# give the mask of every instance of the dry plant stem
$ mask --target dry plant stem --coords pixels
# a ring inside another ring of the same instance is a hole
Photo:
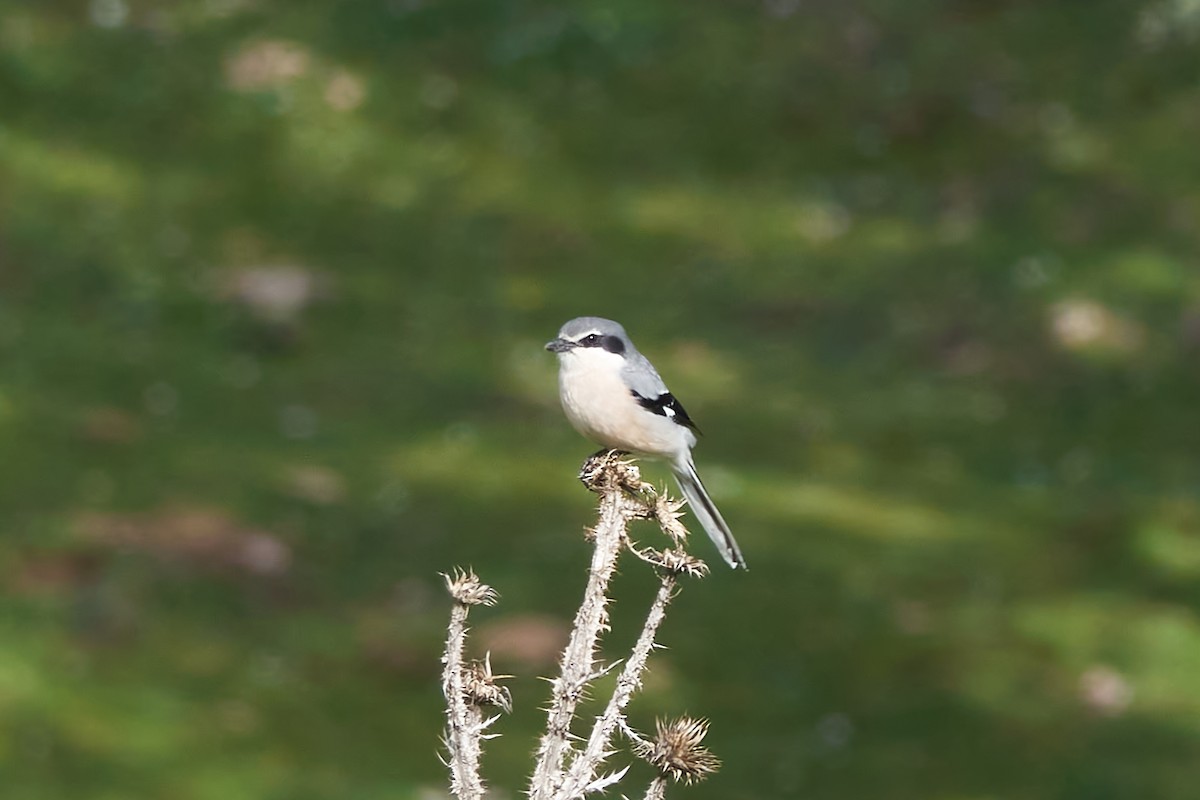
[[[479,765],[484,724],[481,709],[468,701],[466,692],[464,654],[469,606],[457,601],[452,608],[444,658],[443,690],[447,703],[447,720],[446,743],[448,754],[447,762],[451,772],[451,792],[461,800],[475,800],[484,797],[485,789],[479,774]]]
[[[666,779],[660,776],[654,779],[650,784],[644,796],[645,800],[663,800],[665,797],[665,791],[667,783]]]
[[[565,778],[564,763],[570,750],[570,725],[588,684],[595,676],[594,659],[600,635],[607,629],[607,592],[626,533],[628,521],[644,511],[643,504],[610,479],[601,489],[599,521],[593,532],[595,544],[585,596],[575,618],[573,629],[562,659],[561,676],[552,682],[552,698],[548,713],[547,730],[540,743],[530,790],[531,800],[551,800],[560,796],[559,789]]]
[[[587,787],[594,779],[599,766],[611,752],[612,738],[623,718],[622,712],[641,685],[641,679],[648,657],[655,645],[655,635],[665,616],[666,608],[674,596],[677,582],[674,574],[663,572],[659,589],[652,603],[642,631],[619,677],[613,693],[604,711],[594,725],[584,751],[576,757],[570,768],[560,794],[563,798],[583,798]]]

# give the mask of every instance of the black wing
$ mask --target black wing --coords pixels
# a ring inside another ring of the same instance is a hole
[[[635,399],[640,405],[653,413],[664,416],[700,434],[699,429],[679,402],[670,392],[665,392],[653,398],[643,397],[634,390],[632,393]]]

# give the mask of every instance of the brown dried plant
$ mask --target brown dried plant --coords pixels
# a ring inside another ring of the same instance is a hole
[[[528,794],[532,800],[572,800],[613,787],[624,778],[629,766],[602,772],[605,763],[617,753],[614,737],[619,729],[632,741],[632,752],[658,769],[660,774],[648,787],[644,797],[663,798],[668,779],[688,783],[702,779],[717,769],[719,762],[701,743],[708,731],[708,722],[687,717],[657,724],[657,735],[650,741],[630,727],[624,711],[638,690],[667,607],[677,593],[679,576],[704,577],[708,565],[686,552],[687,532],[680,520],[682,504],[667,497],[642,480],[638,466],[619,452],[609,451],[591,457],[580,472],[581,482],[600,497],[598,521],[586,534],[594,546],[585,592],[560,662],[560,674],[552,679],[546,729],[540,740]],[[486,732],[499,715],[484,719],[484,705],[510,711],[512,698],[491,670],[490,659],[469,662],[465,659],[466,621],[471,606],[495,604],[498,595],[469,571],[459,570],[445,579],[454,602],[444,658],[443,688],[447,701],[447,726],[444,738],[453,794],[461,800],[477,800],[487,793],[479,772],[483,740],[495,736]],[[627,658],[604,668],[597,658],[602,637],[609,629],[609,588],[620,554],[627,549],[654,569],[660,581],[639,636]],[[613,690],[586,735],[572,731],[581,724],[578,704],[588,697],[597,679],[618,667],[622,665]],[[629,524],[636,519],[654,519],[671,544],[661,550],[636,545],[629,536]]]

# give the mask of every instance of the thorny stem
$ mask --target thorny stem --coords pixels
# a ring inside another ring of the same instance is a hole
[[[607,589],[614,572],[629,520],[646,513],[641,501],[627,493],[621,481],[611,479],[618,468],[614,454],[605,455],[604,471],[610,475],[601,488],[599,521],[593,532],[595,543],[584,599],[576,615],[570,639],[563,654],[560,677],[552,681],[552,697],[548,715],[547,730],[540,744],[530,791],[531,800],[548,800],[560,796],[558,791],[564,779],[563,764],[570,750],[570,727],[578,702],[583,698],[587,685],[595,677],[594,662],[597,643],[602,633],[607,630]]]
[[[479,771],[483,722],[481,708],[468,702],[465,684],[465,668],[463,655],[465,646],[469,605],[457,601],[452,608],[444,658],[443,690],[447,703],[447,727],[445,741],[448,752],[448,765],[451,771],[451,792],[461,800],[476,800],[483,797],[485,789]]]
[[[652,603],[642,631],[617,681],[616,686],[603,713],[594,725],[583,753],[579,754],[571,765],[561,795],[566,798],[583,797],[585,789],[593,779],[597,770],[608,754],[614,732],[622,721],[622,712],[641,685],[641,679],[648,657],[655,645],[655,635],[665,616],[666,608],[675,595],[677,580],[673,573],[663,572],[660,587]]]
[[[611,755],[612,737],[619,727],[633,743],[636,751],[656,748],[627,725],[623,711],[641,685],[641,678],[667,607],[675,594],[680,573],[701,577],[708,572],[705,564],[685,552],[686,531],[678,522],[678,504],[658,495],[642,480],[636,466],[620,459],[623,454],[611,451],[589,459],[580,477],[588,488],[600,495],[598,523],[591,533],[595,545],[585,594],[562,658],[560,677],[552,681],[552,695],[546,731],[539,746],[529,793],[531,800],[575,800],[617,784],[629,767],[597,778],[598,767]],[[494,604],[496,594],[469,571],[447,577],[447,587],[455,599],[444,656],[443,689],[448,702],[445,741],[451,773],[451,792],[460,800],[482,800],[486,791],[479,774],[482,739],[495,717],[484,719],[481,704],[510,709],[508,690],[495,684],[488,660],[468,666],[464,658],[469,606]],[[622,546],[629,546],[639,557],[656,566],[661,581],[645,623],[602,714],[596,718],[584,748],[577,751],[570,728],[589,685],[608,670],[596,668],[598,642],[608,628],[607,593]],[[675,544],[675,549],[641,550],[630,544],[626,526],[636,518],[654,518]],[[650,784],[644,797],[659,800],[665,796],[666,779],[662,775]],[[710,772],[716,763],[709,753],[704,770]],[[698,742],[704,730],[691,737]]]
[[[664,777],[660,776],[654,779],[649,785],[646,793],[644,796],[645,800],[664,800],[667,781]]]
[[[447,765],[451,772],[451,790],[461,800],[478,800],[484,796],[485,788],[478,772],[484,731],[497,717],[484,720],[481,705],[486,704],[509,709],[509,695],[507,689],[496,685],[489,658],[469,669],[464,660],[468,612],[472,605],[493,605],[498,597],[493,589],[480,581],[473,571],[459,569],[453,574],[444,576],[447,589],[454,599],[443,660],[443,690],[447,703],[447,727],[444,739],[448,754]]]

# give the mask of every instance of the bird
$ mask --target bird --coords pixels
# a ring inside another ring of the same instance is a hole
[[[698,521],[731,567],[747,569],[746,562],[728,526],[708,494],[698,474],[691,454],[700,430],[668,388],[651,362],[637,350],[622,325],[607,318],[584,316],[567,321],[544,349],[557,354],[559,366],[558,380],[561,405],[570,423],[580,434],[605,447],[666,461]]]

